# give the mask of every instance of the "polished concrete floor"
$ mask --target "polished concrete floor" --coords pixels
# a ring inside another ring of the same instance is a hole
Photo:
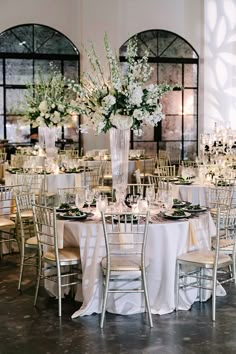
[[[57,316],[57,301],[51,298],[41,289],[37,308],[33,307],[34,285],[34,270],[28,268],[21,294],[17,292],[17,280],[19,267],[17,265],[18,255],[10,255],[0,260],[0,354],[59,354],[63,353],[74,354],[122,353],[126,354],[147,353],[173,354],[210,353],[236,353],[236,287],[233,283],[227,286],[227,296],[217,298],[217,321],[214,325],[211,320],[211,301],[203,304],[196,303],[190,311],[182,311],[163,316],[153,315],[154,328],[150,329],[147,317],[143,314],[128,316],[122,316],[107,314],[103,331],[99,327],[99,315],[87,316],[73,320],[69,317],[80,305],[68,298],[63,301],[63,314],[61,321]]]

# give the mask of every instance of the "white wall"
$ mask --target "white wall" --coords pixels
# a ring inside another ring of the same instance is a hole
[[[205,32],[204,55],[205,59],[204,78],[205,90],[204,113],[204,132],[212,131],[216,122],[218,126],[224,126],[229,125],[236,131],[236,0],[207,0],[205,3]]]
[[[118,51],[119,47],[129,38],[136,33],[150,29],[161,29],[173,31],[184,38],[191,43],[199,54],[203,56],[203,35],[204,31],[203,20],[203,10],[204,0],[19,0],[0,0],[1,7],[0,18],[0,32],[13,26],[26,23],[37,23],[50,26],[60,31],[70,38],[78,48],[80,50],[82,63],[81,67],[82,71],[87,69],[87,63],[86,59],[83,55],[82,44],[87,47],[90,40],[94,43],[98,53],[103,61],[103,39],[105,31],[108,33],[111,46]],[[85,150],[91,148],[108,147],[108,136],[97,137],[93,137],[86,135],[84,139]],[[202,119],[203,114],[200,109],[200,119]]]

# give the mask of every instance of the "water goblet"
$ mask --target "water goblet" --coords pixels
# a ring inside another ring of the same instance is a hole
[[[83,192],[78,192],[77,194],[76,192],[75,199],[75,204],[78,209],[79,209],[83,208],[85,201],[85,197]]]
[[[93,202],[94,198],[94,194],[95,194],[93,190],[91,189],[87,189],[86,192],[86,202],[88,205],[88,211],[91,212],[91,203]]]
[[[99,212],[105,212],[107,210],[108,204],[108,200],[106,195],[100,195],[97,201],[97,208]]]

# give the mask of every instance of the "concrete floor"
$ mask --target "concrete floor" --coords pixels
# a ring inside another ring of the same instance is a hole
[[[147,353],[173,354],[210,353],[236,353],[236,287],[233,283],[226,287],[228,296],[217,298],[217,320],[214,325],[211,320],[211,300],[203,304],[195,303],[191,311],[182,311],[163,316],[153,315],[154,328],[150,329],[147,316],[143,314],[128,316],[122,316],[107,314],[103,330],[100,330],[99,325],[100,315],[87,316],[73,320],[69,317],[80,306],[67,297],[63,302],[63,315],[60,320],[57,315],[57,301],[49,297],[42,288],[39,295],[37,308],[33,307],[34,285],[34,270],[28,268],[23,285],[23,293],[17,293],[18,263],[18,255],[10,255],[0,260],[0,354],[59,354],[64,353],[75,354],[122,353],[126,354]]]

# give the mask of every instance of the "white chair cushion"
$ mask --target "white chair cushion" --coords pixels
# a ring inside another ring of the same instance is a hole
[[[21,212],[21,218],[33,218],[33,214],[32,210],[25,210]],[[10,217],[10,218],[15,219],[17,215],[18,214],[13,213],[15,214],[11,214]]]
[[[38,241],[36,236],[32,237],[29,238],[25,241],[26,245],[31,245],[29,246],[33,245],[31,246],[37,246],[38,245]]]
[[[14,222],[11,220],[6,218],[0,217],[0,228],[3,227],[15,227],[15,222]]]
[[[177,257],[177,260],[181,262],[181,261],[188,262],[205,265],[209,265],[213,266],[215,257],[215,252],[213,251],[205,251],[201,250],[199,251],[189,252],[181,255]],[[219,265],[224,263],[231,262],[231,258],[227,255],[223,254],[219,254],[219,258],[218,263]]]
[[[220,250],[230,252],[230,251],[233,252],[233,248],[234,242],[232,239],[220,239],[219,246]],[[216,243],[215,239],[212,243],[212,247],[215,248],[216,248]]]
[[[118,257],[112,257],[111,262],[111,268],[110,266],[111,271],[137,271],[141,270],[140,257],[126,257],[122,256]],[[102,267],[105,271],[106,269],[106,258],[105,256],[102,260]]]
[[[59,254],[60,261],[64,262],[68,261],[79,261],[80,259],[80,249],[78,248],[64,248],[58,250]],[[56,261],[55,254],[54,250],[50,250],[52,251],[47,251],[44,255],[44,259],[47,260],[47,259],[51,261]]]

